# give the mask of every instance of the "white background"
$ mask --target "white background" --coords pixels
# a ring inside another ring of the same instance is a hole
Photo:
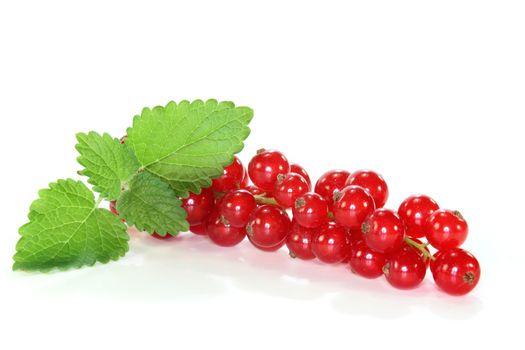
[[[144,2],[2,1],[0,5],[0,219],[0,292],[1,348],[43,347],[56,349],[139,348],[332,348],[398,347],[409,348],[474,348],[479,345],[518,346],[524,309],[523,256],[524,130],[518,123],[525,117],[525,13],[522,1],[377,1],[263,2],[233,1]],[[26,221],[27,210],[38,189],[59,178],[76,177],[75,132],[94,130],[120,136],[142,107],[195,98],[229,100],[255,108],[252,132],[240,157],[246,163],[258,147],[276,148],[307,168],[314,179],[331,168],[372,168],[384,174],[392,192],[387,206],[395,209],[406,195],[421,192],[431,195],[445,208],[460,209],[470,223],[470,235],[464,246],[480,259],[483,275],[477,288],[464,298],[450,297],[436,289],[430,275],[416,291],[401,291],[391,288],[383,278],[371,281],[352,275],[346,267],[290,260],[285,250],[272,254],[257,251],[246,242],[232,249],[217,248],[204,239],[187,234],[165,244],[133,231],[129,255],[117,262],[73,271],[47,274],[13,273],[11,267],[18,227]]]

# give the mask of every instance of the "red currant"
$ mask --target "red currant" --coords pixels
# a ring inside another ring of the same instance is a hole
[[[423,281],[426,273],[426,266],[422,259],[415,250],[412,249],[408,250],[402,249],[388,258],[386,263],[383,268],[383,272],[388,282],[393,286],[400,289],[410,289],[415,287]]]
[[[265,150],[263,149],[258,151],[256,155],[251,160],[248,166],[248,171],[250,178],[255,185],[265,191],[273,191],[277,178],[278,174],[286,174],[289,172],[290,168],[288,161],[282,153],[274,150]]]
[[[267,252],[271,252],[279,250],[282,246],[283,247],[286,241],[287,240],[283,240],[283,241],[275,245],[267,247],[259,245],[253,241],[250,241],[252,244],[254,246],[260,250]]]
[[[297,222],[293,221],[292,226],[291,233],[287,236],[286,244],[289,250],[289,253],[292,258],[299,258],[305,260],[315,259],[311,246],[313,236],[317,230],[307,228],[300,226]]]
[[[257,247],[271,248],[275,247],[284,242],[291,229],[291,222],[286,212],[280,208],[268,205],[262,205],[253,211],[246,229],[249,240]]]
[[[377,208],[383,207],[387,200],[389,194],[388,187],[385,181],[382,176],[373,171],[369,170],[359,170],[352,173],[348,178],[345,185],[354,185],[361,186],[369,192],[372,197]]]
[[[190,226],[190,232],[191,232],[198,235],[207,235],[207,222],[204,222],[204,223],[196,225]],[[207,218],[206,221],[208,220]]]
[[[311,180],[308,173],[307,172],[303,167],[298,164],[294,163],[290,163],[290,173],[295,173],[300,175],[305,179],[308,184],[309,188],[309,191],[311,188]]]
[[[232,163],[224,168],[223,175],[217,178],[212,181],[212,187],[213,191],[220,192],[227,192],[233,190],[239,189],[243,180],[246,175],[245,173],[245,169],[238,157],[234,156],[234,159]]]
[[[246,231],[244,227],[235,227],[229,224],[224,218],[217,213],[219,212],[215,212],[208,218],[207,230],[209,238],[215,243],[220,246],[228,247],[233,246],[239,243],[243,240],[246,235]]]
[[[187,198],[182,199],[182,206],[187,213],[187,220],[190,226],[200,224],[206,221],[206,220],[213,208],[214,204],[214,196],[213,191],[209,188],[202,188],[200,194],[195,194],[191,192]]]
[[[308,192],[309,188],[308,184],[302,176],[295,173],[289,173],[285,175],[280,174],[277,181],[273,192],[273,196],[278,204],[286,208],[291,208],[294,204],[297,198],[307,192]]]
[[[319,260],[325,263],[330,263],[330,264],[343,262],[350,252],[350,239],[345,229],[332,222],[330,222],[320,227],[318,232],[314,237],[312,243],[312,252]]]
[[[467,223],[459,212],[445,209],[439,209],[432,213],[426,222],[426,236],[430,244],[438,250],[444,250],[459,247],[466,240],[468,233],[468,227]]]
[[[326,172],[319,178],[315,185],[315,192],[321,195],[327,202],[331,209],[333,202],[333,195],[334,191],[338,191],[342,190],[345,186],[346,181],[350,174],[348,171],[342,170],[337,169]]]
[[[169,233],[167,233],[163,236],[156,232],[155,232],[150,236],[156,239],[163,240],[169,240],[173,238],[175,238],[175,236],[174,236]]]
[[[245,227],[249,220],[251,213],[258,206],[254,197],[248,190],[237,190],[227,193],[222,199],[219,210],[220,214],[228,221],[230,226],[237,227]]]
[[[425,224],[427,220],[433,212],[439,209],[438,204],[431,198],[425,195],[412,195],[403,201],[399,207],[398,214],[405,224],[406,234],[409,236],[417,238],[425,237]]]
[[[259,195],[265,194],[266,197],[271,197],[271,193],[269,194],[263,190],[254,185],[248,185],[245,189],[254,195],[254,196]]]
[[[362,225],[362,234],[367,245],[374,250],[381,253],[388,254],[396,251],[403,247],[405,232],[403,223],[397,214],[393,211],[388,209],[381,208],[375,210],[366,220]]]
[[[318,194],[313,192],[308,192],[296,200],[292,210],[294,218],[297,222],[300,225],[307,228],[315,228],[320,226],[329,221],[328,212],[328,206],[326,200]]]
[[[459,248],[455,248],[443,252],[437,257],[434,263],[433,276],[436,284],[444,291],[452,295],[463,295],[471,291],[478,283],[480,276],[480,266],[476,258],[469,252]]]
[[[385,256],[382,254],[374,251],[368,247],[364,241],[360,240],[354,242],[351,247],[351,252],[349,262],[351,268],[354,273],[367,278],[377,278],[383,274],[382,269],[385,264]]]
[[[366,217],[374,211],[375,205],[372,197],[366,190],[359,186],[347,186],[340,192],[338,191],[334,193],[334,199],[333,212],[336,222],[341,225],[350,229],[356,229],[360,228]]]

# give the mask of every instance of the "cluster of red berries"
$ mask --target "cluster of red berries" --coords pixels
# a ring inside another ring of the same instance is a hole
[[[440,208],[432,198],[424,195],[412,195],[402,202],[397,212],[383,207],[388,199],[388,187],[381,175],[369,170],[360,170],[352,173],[342,170],[331,170],[322,175],[316,183],[313,192],[309,175],[304,168],[288,161],[282,153],[274,150],[261,150],[251,159],[247,170],[236,156],[232,164],[226,167],[222,176],[213,180],[212,186],[201,190],[200,194],[191,193],[189,197],[182,200],[192,233],[206,235],[215,243],[221,246],[233,246],[241,242],[246,236],[256,248],[266,251],[276,251],[286,244],[291,257],[307,260],[316,258],[327,264],[348,263],[353,272],[367,278],[375,278],[384,275],[390,284],[401,289],[414,288],[422,282],[429,267],[437,285],[448,294],[463,295],[472,290],[480,279],[480,265],[473,255],[459,247],[466,239],[468,232],[467,223],[459,212]],[[438,251],[431,255],[429,244]],[[291,221],[287,210],[294,214]],[[420,238],[426,238],[429,243],[423,243]]]

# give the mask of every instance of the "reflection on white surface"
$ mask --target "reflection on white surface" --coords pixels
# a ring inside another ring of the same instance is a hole
[[[384,278],[370,280],[354,275],[345,264],[332,266],[313,261],[304,261],[289,258],[286,248],[270,253],[257,250],[246,240],[236,247],[224,248],[214,245],[205,237],[185,233],[174,239],[166,241],[155,240],[143,233],[131,232],[130,253],[118,262],[73,271],[52,273],[47,275],[29,274],[19,274],[19,281],[30,287],[33,279],[47,278],[47,282],[33,293],[54,297],[69,295],[87,295],[119,301],[165,303],[181,303],[201,298],[209,299],[236,293],[261,293],[269,296],[309,302],[326,301],[336,311],[346,314],[361,314],[379,318],[392,319],[407,315],[415,308],[425,308],[435,315],[448,319],[468,319],[482,310],[482,302],[473,295],[458,298],[449,296],[437,290],[428,274],[420,288],[408,291],[397,290],[390,286]]]

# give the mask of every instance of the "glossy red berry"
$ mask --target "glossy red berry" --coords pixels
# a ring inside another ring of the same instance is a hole
[[[273,252],[278,250],[285,245],[286,241],[287,240],[283,240],[283,241],[275,245],[266,247],[267,246],[261,246],[254,242],[255,241],[250,241],[252,244],[254,246],[260,250],[267,252]]]
[[[159,240],[169,240],[174,238],[176,237],[170,234],[171,233],[167,233],[164,235],[160,235],[159,233],[155,232],[150,236],[152,237]]]
[[[198,235],[207,235],[207,222],[204,222],[204,223],[196,225],[190,226],[190,232],[191,232]],[[207,218],[206,221],[208,220]]]
[[[408,250],[402,249],[388,258],[383,268],[383,272],[388,282],[393,286],[400,289],[410,289],[419,285],[424,279],[426,272],[426,265],[418,254],[413,250]]]
[[[477,284],[479,280],[481,271],[479,263],[475,257],[469,252],[459,248],[455,248],[443,252],[437,257],[434,263],[433,276],[435,283],[444,291],[452,295],[463,295],[471,291]]]
[[[205,222],[207,218],[212,210],[214,206],[214,200],[215,202],[213,191],[209,188],[202,188],[200,194],[195,194],[191,192],[187,198],[182,199],[182,206],[185,210],[187,214],[187,220],[190,226],[197,225]]]
[[[454,248],[461,246],[466,239],[468,234],[468,226],[466,221],[458,211],[453,211],[445,209],[439,209],[432,213],[426,222],[426,236],[429,243],[438,250],[442,250]]]
[[[431,198],[425,195],[412,195],[403,201],[399,207],[398,214],[405,224],[406,233],[408,236],[418,238],[425,237],[425,223],[433,212],[439,209],[438,204]]]
[[[330,222],[320,227],[312,242],[312,252],[322,262],[331,264],[336,263],[343,262],[350,252],[350,239],[345,229],[337,224]]]
[[[265,197],[271,197],[271,191],[270,193],[266,192],[263,190],[254,185],[248,185],[245,189],[254,195],[254,196],[259,195],[265,194]]]
[[[317,230],[307,228],[300,226],[297,222],[293,221],[292,224],[292,228],[290,233],[287,237],[286,244],[289,250],[289,253],[292,258],[299,258],[305,260],[315,259],[315,257],[312,251],[312,247],[311,246],[313,237]]]
[[[359,240],[354,242],[351,246],[351,252],[349,260],[349,264],[353,272],[366,278],[376,278],[382,275],[383,273],[382,269],[385,264],[386,260],[384,255],[369,248],[363,240]]]
[[[255,185],[265,191],[273,191],[279,174],[286,174],[289,172],[290,168],[288,161],[284,155],[281,152],[273,150],[265,150],[263,149],[258,151],[256,155],[251,160],[248,166],[248,171],[250,178]]]
[[[227,192],[233,190],[239,189],[246,175],[245,173],[245,169],[238,157],[234,156],[234,159],[232,163],[224,168],[223,175],[218,178],[212,180],[212,187],[213,191],[220,192]]]
[[[226,219],[218,214],[218,212],[214,212],[208,219],[207,228],[207,232],[209,237],[215,244],[226,247],[234,246],[242,241],[246,235],[246,231],[244,227],[235,227],[229,224]]]
[[[330,208],[332,207],[333,199],[333,195],[334,191],[341,191],[345,186],[347,179],[350,174],[348,171],[336,169],[325,172],[318,180],[315,185],[315,192],[321,195],[327,202]]]
[[[404,244],[405,229],[403,223],[399,217],[394,211],[388,209],[380,208],[374,211],[364,222],[361,229],[365,242],[371,249],[384,254],[388,254],[396,251],[402,248]]]
[[[273,196],[278,203],[280,205],[286,208],[291,208],[294,204],[297,198],[308,192],[309,188],[308,184],[304,178],[300,175],[295,173],[289,173],[285,175],[280,174],[277,181],[273,192]]]
[[[307,172],[303,167],[298,164],[294,163],[290,163],[290,173],[295,173],[300,175],[305,179],[308,184],[309,188],[309,191],[311,188],[311,180],[308,173]]]
[[[250,215],[257,206],[255,198],[248,190],[237,190],[227,193],[222,199],[219,210],[220,214],[227,220],[232,227],[245,227],[250,219]]]
[[[275,247],[284,242],[291,229],[291,222],[286,212],[280,208],[268,205],[262,205],[253,211],[246,229],[249,240],[257,247],[270,248]]]
[[[385,181],[382,176],[375,172],[370,170],[359,170],[352,173],[348,178],[345,185],[356,185],[361,187],[365,189],[369,192],[372,197],[377,208],[383,207],[387,200],[389,194],[388,187]]]
[[[294,219],[296,220],[299,225],[308,228],[315,228],[327,223],[329,219],[328,214],[328,206],[326,200],[319,194],[312,192],[308,192],[297,199],[292,209]]]
[[[347,186],[341,191],[334,192],[333,214],[337,223],[349,229],[359,229],[364,221],[375,209],[375,205],[372,197],[366,190],[359,186]]]

